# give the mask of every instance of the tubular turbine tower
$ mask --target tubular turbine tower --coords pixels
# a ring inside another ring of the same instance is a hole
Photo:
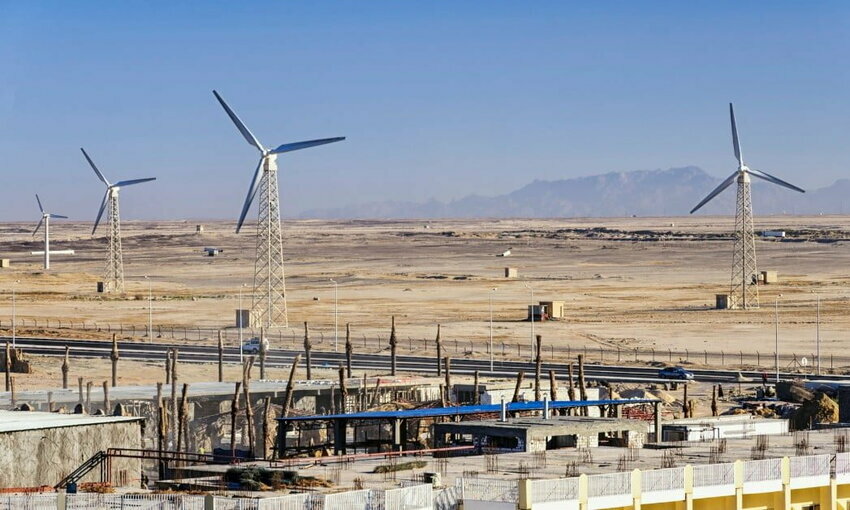
[[[274,149],[265,148],[239,118],[218,93],[214,90],[214,95],[248,143],[256,148],[260,153],[260,159],[246,197],[237,225],[236,232],[240,232],[249,209],[255,197],[259,191],[258,224],[256,242],[256,253],[250,325],[254,327],[288,327],[284,267],[280,220],[277,156],[279,154],[344,140],[344,137],[329,138],[298,142],[281,145]]]
[[[738,163],[738,169],[734,172],[689,212],[694,213],[733,183],[737,181],[736,216],[730,296],[730,308],[750,309],[759,308],[758,281],[758,274],[754,235],[751,193],[751,175],[786,188],[803,193],[804,190],[765,172],[747,167],[744,163],[740,146],[733,105],[729,104],[734,153]]]

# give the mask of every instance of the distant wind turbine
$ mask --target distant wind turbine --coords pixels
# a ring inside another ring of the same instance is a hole
[[[734,182],[737,182],[736,219],[730,298],[730,307],[747,309],[759,307],[757,264],[754,237],[752,205],[750,185],[752,176],[804,194],[805,190],[760,170],[752,169],[745,165],[739,140],[733,105],[731,102],[729,106],[734,153],[739,167],[689,212],[693,214]]]
[[[67,216],[49,213],[44,210],[38,194],[35,194],[39,209],[42,215],[35,229],[32,234],[34,237],[42,225],[44,225],[44,253],[43,255],[44,259],[43,268],[46,270],[50,268],[50,254],[49,231],[50,219],[56,218],[59,219],[67,219]]]
[[[92,236],[96,231],[99,223],[108,205],[110,226],[108,255],[105,278],[106,290],[118,292],[124,292],[123,256],[121,239],[119,207],[119,194],[120,188],[155,180],[155,177],[119,181],[113,184],[107,180],[83,148],[81,148],[82,153],[94,171],[100,181],[105,184],[106,190],[93,227]]]

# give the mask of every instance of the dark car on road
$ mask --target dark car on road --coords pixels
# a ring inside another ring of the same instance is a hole
[[[694,380],[694,375],[692,372],[688,371],[681,367],[666,367],[658,371],[658,377],[667,379]]]

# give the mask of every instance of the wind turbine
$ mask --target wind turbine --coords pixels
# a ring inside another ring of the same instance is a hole
[[[35,194],[37,201],[42,216],[32,235],[35,236],[42,224],[44,224],[44,261],[43,266],[45,270],[50,269],[50,257],[49,232],[50,219],[53,218],[66,219],[69,217],[61,215],[48,213],[44,210],[38,194]]]
[[[270,150],[263,146],[217,92],[213,90],[214,95],[248,143],[256,148],[261,155],[248,191],[235,231],[240,232],[248,211],[258,192],[259,198],[258,222],[251,319],[251,326],[280,327],[288,327],[286,300],[284,267],[280,221],[279,196],[276,155],[344,140],[345,137],[327,138],[284,144]]]
[[[119,201],[119,191],[123,187],[155,180],[155,177],[119,181],[113,184],[106,179],[83,148],[80,149],[101,182],[105,183],[106,189],[92,232],[93,236],[105,211],[109,205],[109,218],[110,226],[108,255],[105,278],[105,291],[123,292],[124,288],[123,259],[120,228]]]
[[[780,179],[763,171],[752,169],[745,165],[741,150],[733,107],[731,102],[729,106],[734,152],[739,167],[689,212],[694,213],[733,183],[737,181],[736,218],[730,298],[730,307],[748,309],[759,307],[757,266],[753,227],[753,218],[750,185],[752,176],[804,194],[805,190]]]

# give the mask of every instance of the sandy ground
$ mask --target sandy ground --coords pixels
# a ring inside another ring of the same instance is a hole
[[[774,352],[774,303],[778,295],[781,351],[810,355],[815,349],[816,328],[815,297],[821,295],[821,347],[823,354],[845,355],[843,334],[850,320],[845,312],[850,294],[850,217],[761,217],[755,229],[788,230],[786,241],[757,240],[759,268],[779,271],[780,284],[760,287],[762,309],[747,312],[712,310],[715,294],[729,291],[732,217],[524,220],[362,221],[287,221],[284,225],[290,335],[300,335],[301,322],[308,320],[315,334],[334,335],[334,286],[330,279],[338,280],[339,327],[350,321],[356,336],[388,336],[390,315],[396,315],[399,338],[433,338],[437,322],[443,325],[443,338],[484,343],[489,336],[489,297],[492,301],[495,343],[528,344],[531,324],[524,321],[532,287],[535,299],[566,300],[567,320],[534,324],[547,343],[579,349],[605,347]],[[0,257],[12,259],[12,268],[0,270],[0,322],[5,330],[11,321],[13,287],[18,318],[146,325],[148,310],[146,274],[152,276],[153,324],[233,327],[241,284],[247,284],[244,307],[250,302],[255,237],[250,229],[237,236],[230,222],[205,222],[203,235],[195,235],[195,222],[124,222],[124,253],[127,295],[100,295],[94,290],[105,263],[106,239],[89,235],[90,224],[53,222],[52,249],[76,249],[76,255],[55,255],[50,271],[42,271],[39,258],[28,253],[41,248],[41,239],[31,237],[31,224],[0,224]],[[518,267],[520,279],[503,279],[504,266]],[[225,250],[217,258],[204,255],[206,245]],[[511,248],[511,257],[495,256]]]

